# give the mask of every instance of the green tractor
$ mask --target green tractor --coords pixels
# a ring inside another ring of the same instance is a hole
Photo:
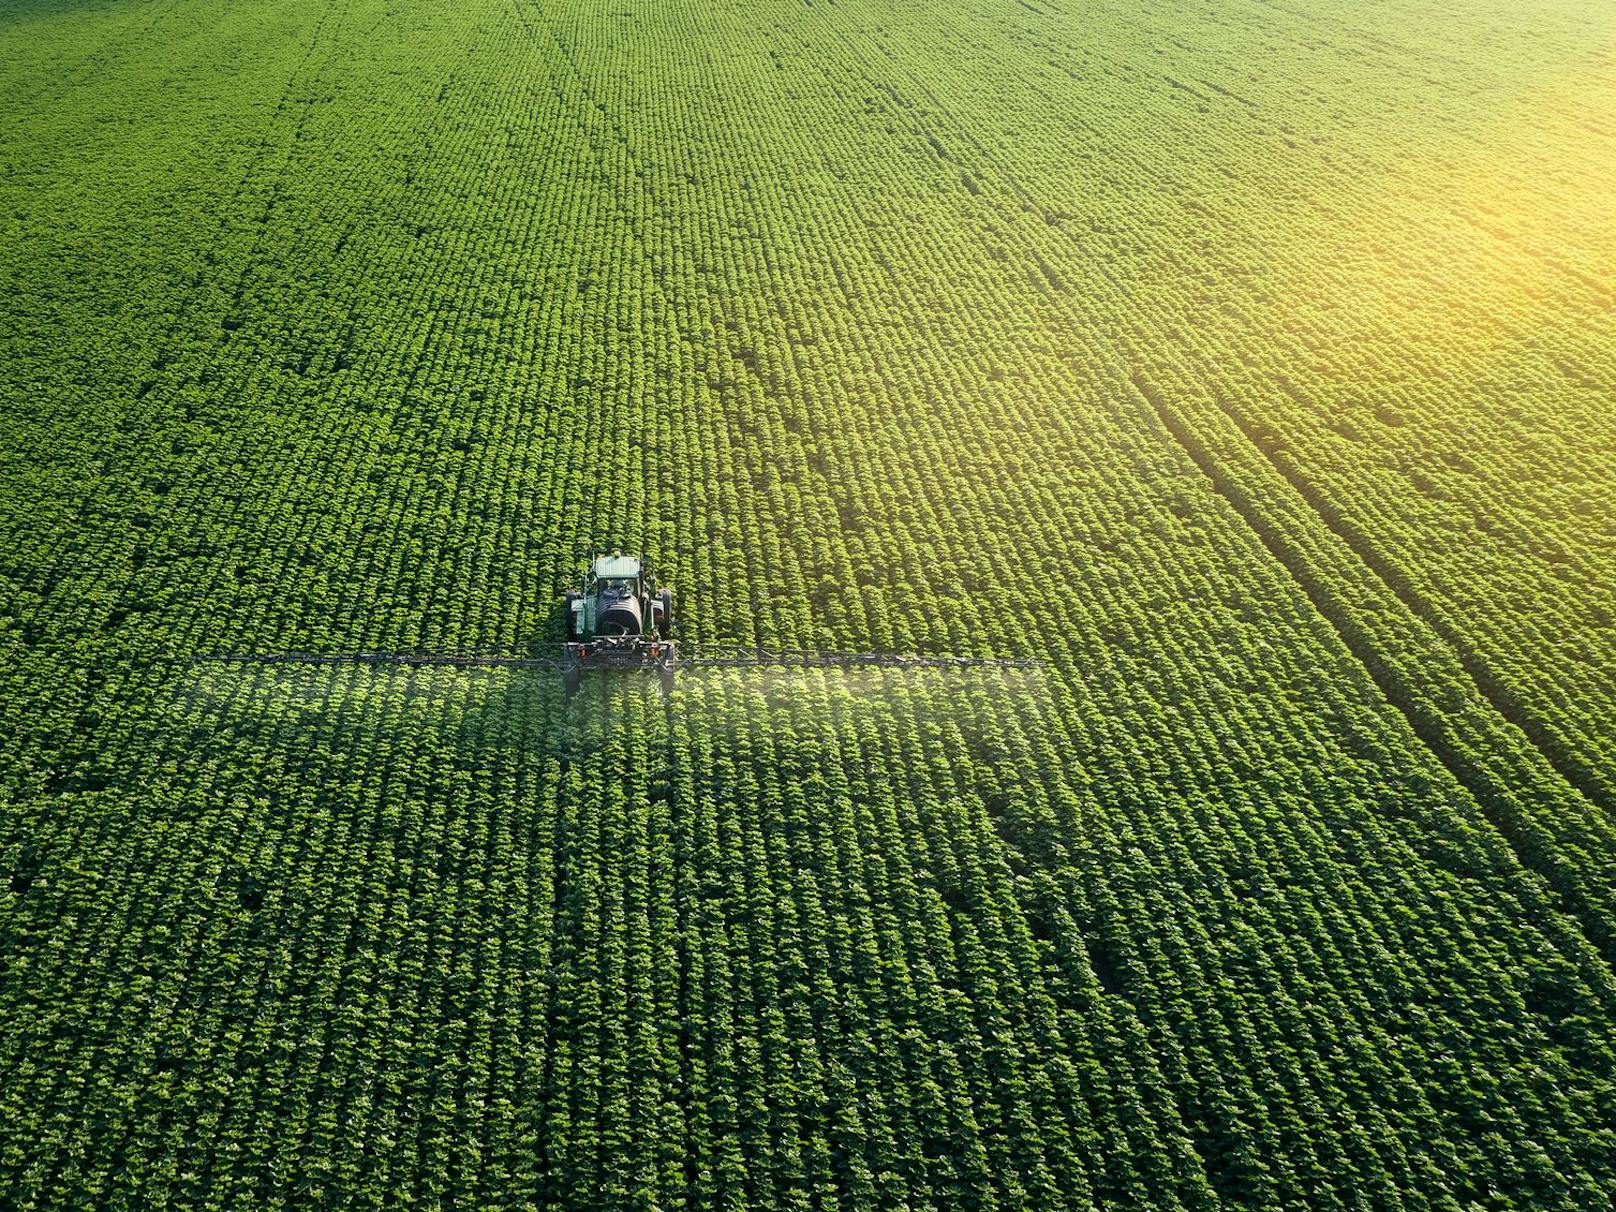
[[[192,660],[274,664],[348,664],[469,667],[474,666],[560,670],[568,697],[579,689],[585,672],[592,670],[653,671],[660,674],[664,691],[671,690],[676,666],[696,670],[769,667],[836,669],[863,667],[895,670],[972,668],[1039,669],[1044,662],[1026,658],[871,652],[842,652],[803,648],[707,647],[680,654],[673,636],[674,610],[672,590],[659,587],[654,575],[646,572],[639,556],[593,556],[581,587],[564,595],[565,637],[559,656],[542,653],[387,651],[312,652],[226,652],[196,656]]]
[[[672,591],[657,585],[655,576],[646,572],[639,556],[594,555],[582,586],[565,594],[566,637],[562,667],[564,684],[569,695],[577,690],[586,669],[655,669],[670,683],[678,653],[672,636],[674,617]]]

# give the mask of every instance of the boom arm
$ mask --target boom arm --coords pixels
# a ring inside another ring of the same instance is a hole
[[[337,653],[289,652],[261,654],[205,654],[192,659],[197,662],[207,663],[329,665],[339,664],[527,668],[561,671],[568,663],[561,658],[519,656],[500,654],[457,654],[414,652],[359,652]]]
[[[693,668],[775,667],[824,668],[846,667],[910,668],[1032,668],[1041,666],[1043,662],[1031,659],[834,651],[805,649],[734,648],[708,650],[680,658],[679,666]]]
[[[677,657],[677,668],[742,668],[749,667],[838,668],[867,667],[901,669],[936,668],[988,668],[1019,669],[1042,668],[1044,661],[1033,659],[836,651],[805,649],[715,648]],[[194,658],[198,662],[323,665],[349,664],[419,666],[496,667],[565,671],[577,664],[570,654],[554,657],[483,653],[450,654],[446,653],[369,651],[342,653],[290,652],[260,654],[212,653]]]

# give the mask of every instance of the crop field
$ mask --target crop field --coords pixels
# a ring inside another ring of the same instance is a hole
[[[1616,1204],[1616,9],[1595,0],[0,0],[0,1208],[232,1209],[1599,1209]],[[535,652],[561,638],[560,600],[591,548],[640,552],[677,594],[680,643],[1032,658],[1033,668],[685,670],[665,694],[655,677],[593,675],[573,697],[541,669],[197,663],[210,652]]]

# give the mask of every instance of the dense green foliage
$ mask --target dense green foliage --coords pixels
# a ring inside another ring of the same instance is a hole
[[[1616,417],[1616,86],[1608,5],[1570,0],[1147,4],[1066,0],[264,0],[0,3],[0,1124],[3,1207],[1126,1208],[1602,1208],[1616,1199]],[[234,668],[179,659],[215,649],[520,648],[560,634],[555,602],[591,543],[641,551],[679,594],[683,641],[1047,656],[1034,673],[686,673],[665,700],[653,682],[596,680],[569,704],[549,677],[515,671]]]

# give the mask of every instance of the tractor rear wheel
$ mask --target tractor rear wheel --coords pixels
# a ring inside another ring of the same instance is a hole
[[[661,614],[658,629],[660,638],[665,640],[671,638],[674,623],[673,612],[673,598],[671,589],[665,588],[660,591]]]

